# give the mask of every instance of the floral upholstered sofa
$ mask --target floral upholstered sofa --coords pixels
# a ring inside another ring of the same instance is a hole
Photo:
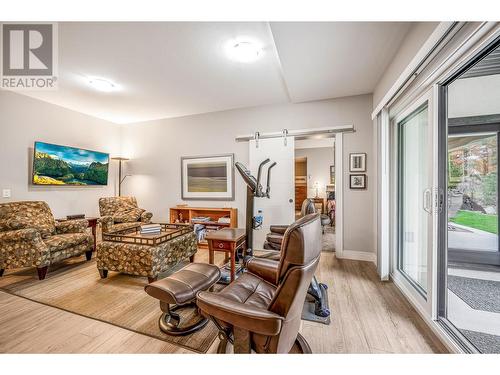
[[[0,204],[0,276],[2,276],[5,269],[9,269],[33,266],[37,268],[39,279],[43,280],[46,276],[49,265],[71,257],[86,254],[87,260],[91,260],[93,245],[93,236],[86,231],[88,224],[87,220],[69,220],[62,222],[56,222],[47,203],[40,201],[22,201]]]
[[[118,231],[131,229],[139,227],[143,224],[147,224],[151,223],[152,213],[146,211],[146,210],[139,208],[135,197],[106,197],[99,199],[100,221],[103,233],[112,233]]]

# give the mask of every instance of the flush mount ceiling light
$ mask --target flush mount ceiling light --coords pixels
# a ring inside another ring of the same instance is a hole
[[[232,60],[244,63],[250,63],[255,61],[262,56],[263,50],[261,46],[257,42],[249,40],[234,40],[228,42],[226,46],[226,52],[229,58]]]
[[[117,90],[117,86],[111,82],[101,78],[90,78],[88,82],[90,86],[91,86],[95,89],[102,92],[111,92]]]

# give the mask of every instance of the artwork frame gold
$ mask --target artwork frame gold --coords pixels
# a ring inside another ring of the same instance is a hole
[[[182,200],[202,200],[233,201],[235,195],[234,154],[217,154],[219,155],[197,156],[187,156],[181,157],[181,196]]]

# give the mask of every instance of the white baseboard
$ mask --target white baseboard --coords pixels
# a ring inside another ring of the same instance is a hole
[[[368,252],[349,250],[343,250],[341,255],[337,253],[338,257],[343,259],[356,260],[373,262],[375,265],[377,261],[376,257],[376,254],[372,252]]]

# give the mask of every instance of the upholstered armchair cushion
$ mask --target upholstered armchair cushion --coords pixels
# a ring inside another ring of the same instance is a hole
[[[238,327],[251,332],[268,336],[276,336],[280,331],[284,318],[273,312],[268,310],[266,306],[258,306],[236,301],[210,292],[199,292],[197,296],[197,305],[202,309],[204,313],[231,325]]]
[[[61,234],[55,235],[43,240],[43,241],[52,253],[53,252],[64,250],[85,243],[89,245],[86,251],[92,248],[93,242],[93,237],[86,233],[67,233],[65,234]]]
[[[119,223],[132,222],[138,221],[141,217],[141,216],[145,211],[144,209],[136,208],[130,208],[130,209],[118,211],[117,213],[113,215],[113,219],[115,223]]]
[[[0,242],[5,242],[26,241],[33,241],[38,238],[42,239],[41,238],[39,231],[33,228],[28,228],[24,229],[21,229],[8,231],[0,232]]]
[[[45,238],[55,233],[56,224],[50,209],[46,202],[40,201],[22,201],[18,202],[15,202],[0,204],[0,231],[4,231],[31,228],[37,229],[42,237]]]
[[[88,221],[85,219],[79,219],[77,220],[69,220],[60,222],[56,222],[56,234],[75,233],[85,233],[87,228],[88,228]]]
[[[134,208],[138,208],[137,202],[135,197],[105,197],[99,199],[99,204],[100,212],[101,216],[113,216],[117,214]]]

